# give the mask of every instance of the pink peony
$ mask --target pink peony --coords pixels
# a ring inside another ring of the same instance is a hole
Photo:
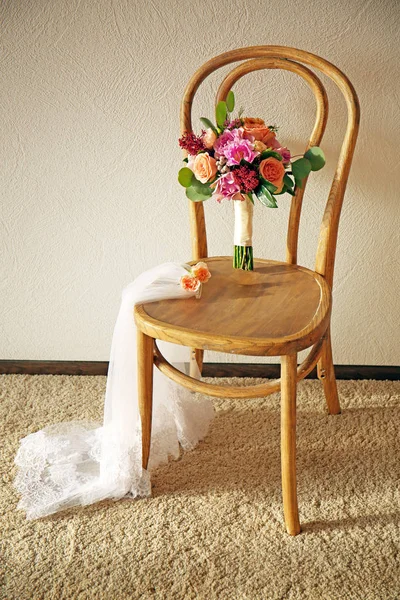
[[[214,144],[214,149],[216,153],[220,155],[224,155],[224,151],[228,144],[238,140],[243,139],[243,132],[240,133],[241,129],[231,130],[225,130],[218,138]]]
[[[215,152],[226,157],[228,166],[239,165],[242,159],[246,160],[248,162],[253,162],[253,161],[259,153],[254,150],[254,146],[253,139],[245,139],[243,135],[244,133],[242,128],[231,130],[225,130],[217,140],[214,145]]]
[[[239,165],[242,159],[250,163],[257,157],[259,153],[254,150],[254,144],[248,140],[244,139],[239,142],[233,142],[227,145],[224,154],[227,159],[227,166]]]
[[[213,183],[210,187],[214,188],[213,198],[220,202],[225,198],[228,199],[239,199],[240,193],[240,188],[231,172],[221,176],[217,181]]]

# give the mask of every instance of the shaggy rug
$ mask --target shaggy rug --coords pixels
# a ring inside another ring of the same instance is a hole
[[[24,514],[16,509],[18,498],[12,484],[15,473],[13,461],[20,437],[55,421],[81,419],[101,420],[105,377],[31,376],[0,376],[2,489],[0,501],[1,519],[1,598],[7,600],[122,599],[231,600],[367,600],[400,598],[400,382],[339,381],[339,390],[343,413],[338,416],[327,416],[321,384],[317,381],[303,381],[298,387],[298,492],[302,534],[292,539],[284,531],[281,501],[279,440],[279,394],[255,400],[215,400],[216,416],[208,437],[193,451],[158,469],[153,475],[153,497],[145,500],[109,502],[67,511],[32,523],[25,520]],[[249,384],[251,380],[237,379],[239,385]]]

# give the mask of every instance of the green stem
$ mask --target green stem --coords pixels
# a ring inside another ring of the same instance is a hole
[[[239,246],[235,245],[234,248],[233,267],[239,269],[243,270],[250,271],[254,270],[253,257],[253,246]]]

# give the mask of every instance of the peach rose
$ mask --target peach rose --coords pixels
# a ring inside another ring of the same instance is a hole
[[[191,271],[194,277],[195,277],[202,283],[204,283],[208,281],[208,280],[211,276],[211,274],[206,263],[202,262],[198,263],[192,267]]]
[[[283,180],[285,173],[285,169],[281,161],[273,157],[269,157],[261,161],[259,168],[260,175],[271,183],[278,188],[275,193],[281,192],[283,187]]]
[[[249,138],[251,135],[257,141],[264,142],[268,147],[268,142],[272,141],[275,137],[275,133],[270,130],[265,124],[263,120],[259,118],[250,118],[248,117],[243,119],[244,123],[243,127],[244,131],[244,136]]]
[[[194,292],[198,291],[199,288],[201,284],[200,280],[193,276],[189,274],[181,277],[180,282],[182,288],[186,291],[190,291]]]
[[[206,131],[202,138],[206,148],[208,149],[212,149],[217,137],[213,130],[210,128],[206,130]]]
[[[202,183],[206,183],[214,178],[217,172],[217,168],[215,159],[205,152],[204,152],[197,155],[194,160],[193,165],[193,171],[196,178]]]

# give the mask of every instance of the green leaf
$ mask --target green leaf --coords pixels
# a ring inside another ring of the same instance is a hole
[[[217,104],[216,109],[216,121],[218,126],[222,129],[224,128],[224,124],[226,120],[227,116],[227,106],[226,102],[222,101],[221,101]]]
[[[295,194],[294,190],[293,190],[289,188],[285,185],[284,185],[280,193],[275,194],[275,196],[278,195],[282,195],[286,193],[288,193],[292,196],[296,195]]]
[[[254,201],[253,197],[251,193],[248,193],[247,196],[248,198],[252,203],[254,206]]]
[[[270,182],[260,176],[260,179],[262,187],[266,187],[271,193],[274,193],[278,188]]]
[[[282,161],[282,157],[281,154],[278,153],[271,150],[265,150],[260,154],[259,158],[262,160],[267,159],[265,158],[273,157],[280,161]]]
[[[186,188],[190,187],[192,183],[193,175],[193,171],[187,167],[182,167],[184,168],[181,168],[178,174],[178,180],[181,185]]]
[[[301,158],[296,161],[292,163],[292,172],[295,179],[296,185],[301,188],[303,184],[303,179],[307,177],[311,170],[311,165],[310,161],[306,158]]]
[[[288,174],[286,173],[284,176],[283,181],[284,185],[289,189],[291,189],[294,187],[294,183]]]
[[[226,103],[228,111],[231,113],[233,112],[235,105],[235,100],[234,93],[230,90],[227,95],[226,99]]]
[[[214,124],[208,119],[204,117],[201,117],[200,120],[203,125],[208,129],[209,128],[211,128],[216,135],[218,135],[218,132]]]
[[[193,177],[192,181],[192,185],[186,189],[186,196],[191,200],[196,202],[198,201],[202,201],[206,200],[212,196],[213,190],[209,187],[208,183],[204,184],[202,183],[194,177]]]
[[[188,163],[188,158],[187,157],[183,159],[183,162]]]
[[[267,207],[272,208],[278,208],[278,206],[275,199],[271,193],[266,187],[262,186],[261,187],[256,193],[257,197],[261,203]]]
[[[312,147],[304,154],[304,158],[308,159],[311,164],[311,171],[317,171],[324,167],[326,162],[324,153],[321,148],[317,147]]]

